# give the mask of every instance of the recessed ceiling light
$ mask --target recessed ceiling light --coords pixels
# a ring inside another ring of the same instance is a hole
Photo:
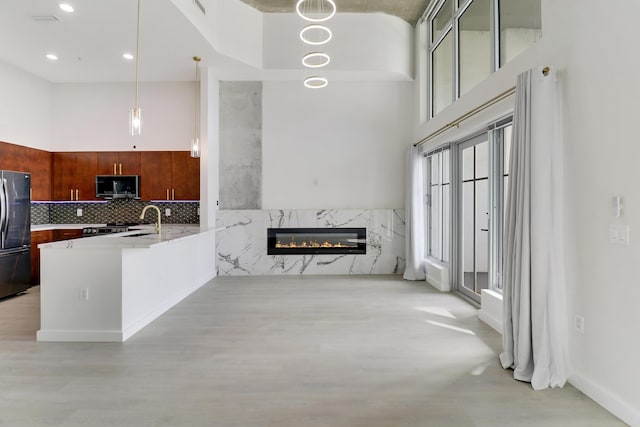
[[[134,58],[134,56],[130,53],[123,53],[123,55],[122,55],[124,59],[129,60],[133,60]]]
[[[49,53],[50,54],[46,54],[46,58],[50,60],[54,61],[58,60],[58,58],[55,54]]]
[[[70,5],[66,3],[60,3],[59,6],[60,9],[66,12],[70,13],[74,12],[74,8]]]

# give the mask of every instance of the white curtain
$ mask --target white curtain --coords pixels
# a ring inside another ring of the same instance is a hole
[[[564,267],[563,222],[563,168],[560,97],[556,72],[550,69],[546,76],[541,67],[520,74],[517,81],[510,166],[510,180],[508,192],[503,247],[504,320],[503,349],[500,359],[503,367],[514,369],[514,379],[530,382],[535,390],[551,387],[562,387],[568,378],[567,357],[567,330]]]
[[[410,145],[407,156],[407,169],[405,203],[406,208],[405,213],[406,229],[405,233],[406,265],[403,277],[406,280],[425,280],[424,261],[424,217],[423,213],[424,209],[423,174],[423,158],[419,148]]]

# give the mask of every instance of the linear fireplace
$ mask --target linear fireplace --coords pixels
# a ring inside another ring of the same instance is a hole
[[[366,228],[268,228],[267,233],[267,255],[318,254],[366,254]]]

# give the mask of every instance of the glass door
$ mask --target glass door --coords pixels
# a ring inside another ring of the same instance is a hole
[[[489,144],[488,133],[485,132],[458,145],[458,193],[459,197],[458,208],[458,228],[457,287],[460,292],[479,303],[481,290],[489,287],[490,222],[489,207],[490,199],[489,166]]]

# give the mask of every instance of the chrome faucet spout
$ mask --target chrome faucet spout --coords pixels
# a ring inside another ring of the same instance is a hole
[[[156,228],[155,226],[156,233],[160,234],[161,228],[161,212],[159,208],[157,206],[153,205],[148,205],[143,208],[140,217],[141,220],[144,219],[145,214],[148,209],[151,208],[155,209],[157,212],[158,219],[156,225],[155,223]]]

